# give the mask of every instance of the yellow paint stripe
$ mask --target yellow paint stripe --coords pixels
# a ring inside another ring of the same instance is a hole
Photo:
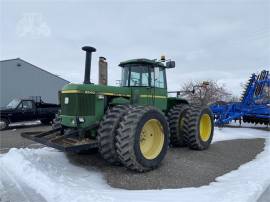
[[[85,93],[79,90],[63,90],[62,93],[66,93],[64,94],[69,93]]]
[[[80,93],[91,94],[95,94],[95,92],[91,91],[87,91],[73,90],[64,90],[61,92],[66,94],[71,93]],[[100,95],[116,96],[123,96],[130,97],[130,95],[121,94],[111,93],[96,93]]]
[[[68,94],[72,94],[76,93],[74,94],[78,93],[76,94],[81,93],[90,94],[94,94],[96,93],[92,91],[88,91],[74,90],[63,90],[62,93]]]
[[[88,91],[72,90],[64,90],[61,92],[66,94],[73,93],[81,93],[90,94],[94,94],[96,93],[92,91]],[[114,93],[99,93],[97,94],[111,96],[116,96],[131,97],[131,95],[120,94]],[[140,95],[141,98],[150,98],[154,97],[155,98],[165,99],[168,97],[164,96],[160,96],[144,95]]]
[[[145,95],[140,95],[141,98],[153,98],[151,97],[158,98],[165,99],[168,97],[164,96],[159,96]]]
[[[158,98],[167,99],[167,97],[165,96],[155,96],[153,97]]]
[[[130,95],[121,94],[113,93],[99,93],[103,95],[114,96],[121,96],[130,97]]]

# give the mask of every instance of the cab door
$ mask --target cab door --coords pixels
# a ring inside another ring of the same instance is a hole
[[[132,65],[130,70],[130,74],[129,85],[131,88],[131,98],[132,104],[145,105],[153,105],[153,96],[151,87],[150,82],[150,66],[142,65]]]
[[[22,109],[23,119],[24,121],[28,121],[35,120],[36,118],[36,111],[35,106],[32,100],[25,100],[23,101],[22,102]]]
[[[9,117],[12,123],[13,122],[18,122],[23,121],[23,116],[24,118],[23,114],[22,101],[16,108],[14,111]]]
[[[165,68],[163,67],[154,67],[152,72],[151,73],[151,83],[152,89],[151,87],[151,92],[153,99],[153,106],[154,106],[162,111],[167,109],[167,88],[166,75]]]

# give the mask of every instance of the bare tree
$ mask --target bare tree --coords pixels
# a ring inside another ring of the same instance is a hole
[[[207,105],[207,104],[219,101],[224,101],[228,102],[229,101],[236,100],[236,97],[232,97],[231,95],[226,89],[224,84],[220,85],[215,81],[211,80],[206,82],[202,81],[191,81],[184,83],[184,84],[181,89],[182,94],[181,95],[183,96],[191,102],[200,104],[201,105]],[[194,93],[192,93],[193,88],[194,89]]]
[[[232,96],[229,98],[228,99],[229,102],[239,102],[239,97],[237,96],[233,96],[235,95]]]

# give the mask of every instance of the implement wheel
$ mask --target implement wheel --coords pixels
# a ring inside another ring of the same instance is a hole
[[[214,121],[212,111],[206,106],[203,107],[199,106],[191,106],[189,110],[187,112],[187,119],[185,119],[184,124],[184,128],[186,132],[188,135],[188,146],[192,149],[198,150],[202,150],[207,149],[210,145],[213,137],[214,129]]]
[[[100,155],[108,162],[115,165],[120,163],[116,150],[115,144],[116,140],[115,138],[116,136],[116,131],[119,126],[119,124],[123,117],[128,111],[129,106],[127,105],[118,105],[116,106],[115,106],[110,109],[108,109],[100,123],[100,125],[98,131],[97,136],[99,151]]]
[[[168,117],[169,126],[170,130],[170,144],[175,147],[186,146],[187,142],[187,138],[188,134],[186,132],[183,127],[184,125],[184,119],[186,119],[186,113],[189,108],[189,105],[185,104],[178,104],[180,105],[175,105],[169,112],[167,117]]]
[[[121,123],[116,137],[117,141],[116,145],[118,154],[122,164],[129,169],[134,170],[140,172],[148,171],[157,167],[158,167],[165,156],[167,151],[169,139],[169,131],[167,122],[165,116],[159,111],[151,107],[144,107],[140,106],[138,107],[132,107]]]

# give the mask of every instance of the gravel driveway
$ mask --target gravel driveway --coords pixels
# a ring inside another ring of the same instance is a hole
[[[213,143],[208,150],[202,151],[196,151],[185,148],[170,148],[161,166],[157,169],[143,174],[137,173],[127,170],[123,167],[119,166],[111,166],[104,162],[98,154],[94,153],[92,154],[82,155],[66,154],[70,161],[70,162],[76,165],[82,165],[88,167],[88,165],[90,170],[94,166],[103,173],[107,181],[112,187],[136,190],[173,188],[192,187],[197,187],[208,184],[214,181],[216,177],[220,176],[226,173],[236,169],[241,165],[254,159],[258,153],[262,151],[264,147],[264,139],[252,139],[248,140],[232,140]]]

